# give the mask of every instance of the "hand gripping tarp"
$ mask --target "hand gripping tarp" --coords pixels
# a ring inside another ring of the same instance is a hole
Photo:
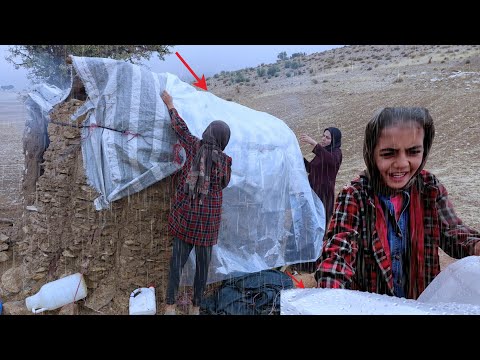
[[[188,126],[192,134],[200,138],[204,130],[212,120],[221,119],[231,127],[231,138],[224,152],[233,158],[231,182],[224,191],[222,215],[218,244],[214,245],[208,283],[216,282],[238,274],[251,273],[295,263],[314,261],[320,256],[325,226],[324,206],[309,185],[302,155],[294,133],[283,121],[269,114],[221,99],[209,92],[200,91],[169,73],[154,73],[144,68],[121,61],[100,58],[72,57],[74,68],[85,86],[89,99],[73,118],[88,113],[84,125],[102,126],[93,130],[84,127],[82,149],[87,178],[92,186],[102,194],[94,203],[98,210],[108,207],[110,202],[135,193],[174,173],[184,164],[174,163],[173,146],[178,140],[171,127],[168,111],[159,95],[166,89],[173,98],[175,107]],[[192,283],[194,271],[194,251],[181,278],[183,283]],[[104,126],[124,132],[107,130]]]

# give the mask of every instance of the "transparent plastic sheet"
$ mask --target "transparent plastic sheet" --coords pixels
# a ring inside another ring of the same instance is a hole
[[[221,119],[231,127],[231,139],[224,151],[233,159],[231,181],[225,190],[218,243],[213,249],[208,283],[216,282],[230,277],[297,263],[314,261],[320,256],[325,228],[325,216],[323,204],[310,187],[296,136],[283,121],[267,113],[254,110],[236,103],[224,100],[209,92],[200,91],[169,73],[154,73],[138,66],[121,61],[99,58],[73,57],[73,66],[85,86],[88,98],[84,105],[71,119],[87,114],[84,124],[94,127],[83,129],[82,153],[88,181],[102,195],[94,201],[97,210],[108,208],[111,202],[142,190],[176,172],[184,164],[178,164],[173,161],[173,146],[178,142],[170,124],[168,112],[159,95],[165,89],[172,95],[175,107],[187,124],[192,134],[199,137],[211,121]],[[192,284],[194,273],[194,251],[183,271],[182,284]],[[124,133],[105,129],[105,127],[128,131]]]
[[[418,298],[418,301],[429,303],[452,302],[456,303],[471,304],[480,306],[480,256],[470,256],[460,259],[449,265],[436,276],[434,280],[430,283]]]

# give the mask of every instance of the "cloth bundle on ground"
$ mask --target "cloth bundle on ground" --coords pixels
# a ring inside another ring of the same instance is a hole
[[[221,287],[215,291],[212,295],[204,299],[201,309],[208,314],[215,315],[278,315],[280,311],[280,290],[291,289],[295,287],[291,278],[284,273],[276,270],[267,270],[242,276],[224,281]]]

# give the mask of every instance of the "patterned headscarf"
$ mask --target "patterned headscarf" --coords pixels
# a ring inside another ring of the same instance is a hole
[[[226,163],[222,159],[227,156],[223,152],[229,141],[230,137],[230,127],[223,121],[219,120],[215,120],[206,128],[202,135],[201,145],[194,158],[186,180],[184,190],[193,199],[199,197],[200,204],[204,197],[208,195],[212,167],[213,163],[219,164]],[[226,171],[223,171],[224,175],[221,180],[221,188],[227,187],[228,183]]]

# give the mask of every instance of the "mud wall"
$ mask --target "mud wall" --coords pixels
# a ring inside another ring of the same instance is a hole
[[[77,128],[49,123],[48,128],[50,143],[44,154],[43,173],[37,181],[32,206],[27,207],[19,227],[17,243],[18,247],[17,256],[24,272],[23,296],[28,296],[36,292],[45,283],[79,271],[84,274],[89,292],[87,298],[79,302],[80,311],[108,314],[128,314],[129,294],[136,288],[155,284],[158,310],[164,301],[172,239],[167,232],[167,218],[170,206],[170,197],[174,179],[170,177],[140,192],[114,202],[109,210],[96,211],[92,202],[99,194],[88,185],[84,170],[81,149],[81,131]],[[78,100],[71,100],[57,106],[51,114],[51,120],[71,125],[70,117],[83,102]]]

